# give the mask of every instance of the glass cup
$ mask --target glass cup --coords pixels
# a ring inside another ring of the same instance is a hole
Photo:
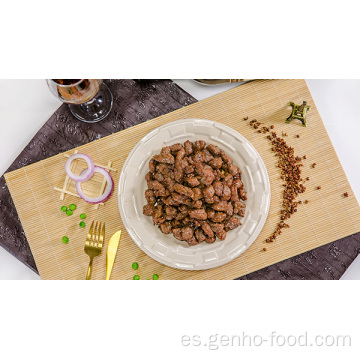
[[[63,102],[68,104],[71,112],[76,118],[84,122],[90,123],[94,123],[104,119],[109,113],[112,107],[113,101],[112,93],[103,81],[99,79],[47,79],[47,84],[51,92],[59,99]]]

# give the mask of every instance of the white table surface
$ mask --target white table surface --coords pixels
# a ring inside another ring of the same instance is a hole
[[[51,115],[61,104],[49,91],[44,80],[0,80],[0,174],[3,174],[17,156]],[[360,130],[360,115],[358,111],[358,105],[360,101],[360,80],[306,80],[330,137],[356,197],[359,203],[360,195],[360,142],[359,138]],[[39,279],[39,276],[7,252],[0,245],[0,279]],[[190,80],[176,80],[174,81],[198,100],[200,100],[239,85],[235,84],[228,84],[216,86],[206,86],[198,84]],[[342,279],[360,279],[360,257],[358,257],[344,275]]]

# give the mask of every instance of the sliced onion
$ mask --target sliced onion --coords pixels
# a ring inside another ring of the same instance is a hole
[[[78,153],[69,157],[69,158],[66,162],[65,166],[65,170],[68,176],[73,180],[79,182],[81,182],[89,180],[92,176],[93,175],[95,166],[93,161],[90,156],[83,154]],[[76,159],[81,159],[85,160],[88,166],[88,168],[82,171],[82,173],[78,176],[74,174],[71,170],[71,165],[73,160],[75,160]]]
[[[101,173],[105,178],[107,182],[107,185],[102,195],[97,197],[90,197],[84,194],[81,187],[82,180],[80,183],[80,181],[76,182],[76,189],[79,196],[84,200],[89,203],[95,204],[103,202],[107,200],[110,196],[114,188],[114,183],[112,178],[109,172],[104,169],[100,167],[95,166],[94,168],[94,172]],[[83,171],[80,175],[85,171],[87,170],[83,170]]]

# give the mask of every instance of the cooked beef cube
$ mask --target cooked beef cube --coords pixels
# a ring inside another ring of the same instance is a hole
[[[221,196],[223,195],[223,191],[224,185],[219,181],[214,181],[213,185],[212,185],[215,191],[215,193],[217,196]]]
[[[235,202],[234,203],[234,214],[238,214],[236,215],[243,217],[245,214],[246,205],[241,201],[237,201]]]
[[[191,187],[195,187],[199,185],[200,185],[200,183],[198,179],[196,177],[192,176],[188,176],[184,178],[185,182],[187,182]]]
[[[148,182],[153,180],[152,174],[149,172],[145,175],[145,180]]]
[[[233,205],[232,206],[231,202],[226,203],[228,204],[228,208],[226,210],[226,215],[228,216],[232,216],[234,212]]]
[[[215,145],[211,144],[207,146],[206,149],[213,155],[219,155],[220,153],[220,149]]]
[[[222,166],[222,161],[221,157],[217,157],[213,158],[210,162],[209,160],[209,164],[212,168],[216,169],[220,169]]]
[[[158,225],[164,222],[165,222],[165,218],[163,216],[163,206],[161,205],[159,205],[155,207],[155,211],[152,216],[153,216],[153,220],[156,225]]]
[[[165,207],[165,211],[167,215],[171,215],[171,216],[175,217],[177,213],[178,212],[176,208],[171,206],[166,205]]]
[[[157,174],[156,172],[154,176],[155,180],[156,180],[160,182],[163,182],[164,180],[164,175],[159,172],[157,172]]]
[[[214,158],[211,154],[207,149],[203,149],[205,150],[202,150],[204,162],[207,163],[213,160]]]
[[[215,194],[215,190],[213,186],[211,185],[207,187],[203,190],[203,194],[205,198],[212,198]]]
[[[149,188],[149,189],[157,191],[165,191],[165,189],[163,185],[157,181],[155,180],[156,181],[152,181],[148,182]]]
[[[221,212],[217,212],[216,214],[215,212],[215,215],[212,220],[214,222],[220,222],[224,221],[226,217],[226,213]]]
[[[165,155],[159,154],[154,156],[153,159],[158,162],[168,164],[174,164],[175,162],[175,158],[171,154]]]
[[[184,186],[180,184],[175,184],[174,186],[174,190],[180,194],[190,197],[192,199],[194,199],[195,196],[194,193],[191,188]]]
[[[171,151],[171,148],[168,146],[166,146],[162,148],[160,153],[162,154],[160,155],[170,155]]]
[[[200,209],[202,206],[202,202],[201,200],[197,200],[192,203],[192,208],[196,209]]]
[[[230,204],[226,201],[219,201],[219,202],[213,205],[212,208],[217,211],[221,211],[226,212],[228,208],[228,204]]]
[[[196,163],[203,163],[204,161],[204,154],[202,153],[203,152],[197,151],[193,157],[193,161]]]
[[[174,178],[177,183],[182,183],[184,174],[183,170],[180,168],[175,168],[174,171]]]
[[[172,229],[173,235],[174,237],[179,240],[183,240],[182,237],[181,230],[183,229],[179,228],[174,228]]]
[[[233,163],[231,158],[222,150],[220,150],[220,155],[223,160],[228,166],[232,165],[232,163]]]
[[[181,221],[186,218],[187,214],[188,213],[178,213],[175,218],[176,220]]]
[[[185,174],[189,174],[194,173],[195,169],[196,168],[192,165],[188,165],[190,166],[186,166],[184,169]]]
[[[194,145],[194,149],[197,151],[199,151],[205,148],[206,142],[202,140],[198,140],[200,141],[195,141]]]
[[[232,176],[234,176],[238,174],[240,170],[239,169],[238,167],[232,164],[228,166],[229,172]]]
[[[154,158],[153,160],[152,158],[149,162],[149,169],[150,173],[154,174],[156,169],[155,162]]]
[[[162,163],[156,166],[156,171],[161,173],[162,174],[166,176],[167,175],[170,173],[169,165],[167,164]]]
[[[185,148],[186,155],[189,155],[193,153],[193,146],[192,141],[191,143],[188,139],[184,144],[184,148]]]
[[[203,195],[200,189],[199,188],[195,188],[193,189],[194,195],[194,200],[198,200],[204,197],[203,196]]]
[[[205,239],[206,243],[214,243],[216,239],[214,238],[216,237],[210,238],[206,237],[208,238]]]
[[[233,216],[227,221],[227,223],[225,225],[225,230],[227,231],[232,230],[236,228],[241,225],[241,223],[237,217]]]
[[[181,161],[180,166],[182,170],[183,170],[189,166],[189,164],[188,159],[184,157]]]
[[[190,227],[184,227],[186,228],[182,228],[182,238],[185,240],[191,239],[193,237],[194,233],[193,229]]]
[[[223,197],[222,195],[221,200],[225,200],[226,201],[230,200],[231,196],[231,191],[230,187],[225,184],[223,190]]]
[[[153,208],[150,204],[146,204],[145,206],[144,204],[143,210],[143,214],[149,216],[150,216],[154,213],[154,209]]]
[[[181,163],[185,155],[185,149],[183,148],[181,148],[178,152],[176,156],[175,164],[178,169],[182,168]]]
[[[241,199],[245,201],[246,199],[247,201],[247,198],[246,191],[243,189],[239,189],[239,195]]]
[[[145,191],[145,195],[147,202],[147,203],[151,205],[156,203],[156,199],[155,194],[153,190],[148,189]]]
[[[173,200],[177,202],[179,204],[183,204],[190,205],[191,203],[191,199],[188,197],[184,195],[179,194],[175,192],[171,195],[173,199]]]
[[[179,205],[179,201],[178,203],[173,197],[172,195],[165,198],[165,200],[163,197],[163,202],[167,205],[173,206],[177,206]]]
[[[214,236],[213,230],[212,232],[210,225],[206,222],[203,222],[201,226],[202,229],[206,236],[211,238],[212,237]]]
[[[224,179],[225,184],[230,187],[231,186],[233,182],[233,178],[231,174],[227,174]]]
[[[165,222],[161,224],[160,223],[160,227],[161,231],[165,234],[169,234],[172,233],[172,228],[171,223],[166,221],[167,222]]]
[[[231,185],[230,190],[231,188],[231,201],[239,201],[239,197],[236,185]]]
[[[207,208],[206,211],[208,219],[212,220],[213,219],[215,215],[215,211],[213,209],[209,208]]]
[[[163,184],[164,184],[166,188],[170,191],[170,193],[174,192],[174,190],[175,180],[173,179],[168,175],[166,176],[164,176]]]
[[[170,148],[172,152],[176,152],[183,148],[183,147],[180,143],[176,143],[176,144],[170,146]]]
[[[183,226],[187,227],[190,223],[191,225],[192,219],[188,216],[186,216],[182,221]]]
[[[187,241],[187,242],[190,246],[194,246],[198,244],[198,242],[195,237],[193,237],[191,238],[185,241]]]
[[[202,230],[198,229],[196,229],[195,232],[195,237],[199,243],[200,242],[205,241],[206,237],[203,232]]]
[[[235,185],[238,189],[243,187],[243,184],[241,180],[237,178],[236,177],[236,180],[234,176],[233,185]]]
[[[207,219],[207,215],[205,210],[203,209],[199,209],[195,210],[189,211],[189,214],[191,218],[194,218],[200,220],[205,220]]]

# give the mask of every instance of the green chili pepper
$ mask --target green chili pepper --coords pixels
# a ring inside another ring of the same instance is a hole
[[[133,280],[140,280],[140,276],[138,275],[134,275]]]
[[[156,274],[153,274],[153,280],[158,280],[159,278],[160,277]]]
[[[65,244],[67,244],[69,242],[69,238],[67,236],[63,236],[62,238],[62,242]]]
[[[133,262],[135,263],[132,263],[132,268],[135,270],[137,270],[139,266],[137,262]]]

